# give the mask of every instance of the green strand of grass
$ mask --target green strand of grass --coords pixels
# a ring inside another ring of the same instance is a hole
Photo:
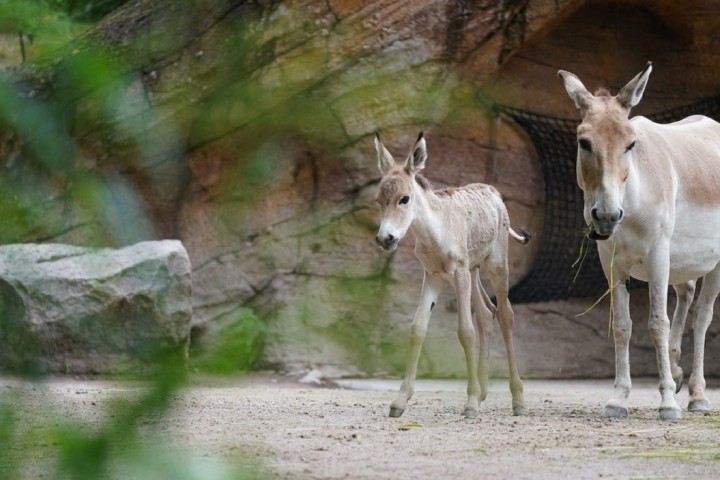
[[[589,307],[584,311],[574,316],[577,317],[575,318],[585,315],[594,309],[606,296],[610,295],[610,303],[608,325],[608,338],[612,331],[614,303],[614,297],[613,292],[615,288],[620,282],[614,282],[614,267],[615,249],[616,245],[613,239],[612,242],[613,248],[611,256],[609,286],[607,290]],[[579,258],[575,263],[576,263],[581,259]],[[582,245],[581,247],[581,255],[582,253]],[[580,265],[582,267],[582,261]]]
[[[585,229],[578,255],[578,257],[572,265],[571,268],[574,268],[577,264],[578,266],[574,276],[572,283],[575,283],[582,269],[586,257],[588,252],[590,227],[589,228],[589,224]]]

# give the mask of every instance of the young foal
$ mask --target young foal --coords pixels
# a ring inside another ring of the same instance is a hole
[[[683,376],[677,365],[682,325],[675,322],[679,317],[684,324],[684,315],[694,292],[694,280],[703,276],[702,287],[694,309],[695,352],[690,384],[690,410],[708,410],[709,403],[704,394],[705,384],[703,369],[705,333],[712,317],[714,300],[720,291],[720,124],[704,116],[693,116],[668,125],[657,124],[641,116],[628,120],[630,109],[640,102],[652,70],[649,65],[614,97],[605,92],[592,95],[575,75],[564,71],[559,72],[567,92],[581,113],[582,121],[578,128],[577,181],[584,194],[584,216],[591,228],[591,237],[596,239],[601,262],[614,296],[613,321],[616,370],[614,392],[604,409],[604,415],[610,417],[627,417],[626,401],[631,387],[628,351],[632,325],[629,313],[629,296],[624,282],[631,276],[648,282],[650,301],[649,331],[655,345],[660,379],[659,389],[662,397],[659,413],[664,420],[681,418],[680,409],[674,397],[675,386],[672,376]],[[673,353],[668,352],[669,322],[666,309],[667,285],[673,285],[679,295],[672,333]]]
[[[515,415],[526,414],[523,396],[523,385],[518,373],[514,355],[512,333],[514,315],[508,300],[508,235],[522,243],[527,243],[530,237],[525,232],[517,233],[509,225],[508,214],[498,191],[492,186],[480,184],[434,191],[428,181],[417,172],[424,168],[427,156],[426,143],[421,132],[406,162],[397,164],[377,135],[375,139],[379,169],[382,174],[377,201],[381,210],[381,222],[376,241],[385,250],[393,252],[409,228],[416,236],[415,254],[423,266],[424,274],[421,298],[411,326],[411,351],[405,377],[397,397],[391,404],[390,417],[401,416],[413,394],[418,361],[430,316],[445,281],[449,281],[455,289],[459,313],[458,335],[465,353],[468,372],[468,397],[464,412],[465,417],[477,417],[479,402],[487,396],[490,346],[494,314],[497,314],[508,357],[513,410]],[[481,267],[488,275],[497,299],[497,312],[478,279]],[[480,340],[478,356],[477,336]]]

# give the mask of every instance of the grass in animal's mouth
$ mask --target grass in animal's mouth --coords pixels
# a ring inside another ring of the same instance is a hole
[[[574,285],[581,271],[586,257],[588,252],[588,248],[590,241],[589,236],[593,228],[588,224],[583,230],[583,236],[578,255],[578,257],[572,265],[571,268],[575,268],[577,265],[577,269],[572,282]]]
[[[582,316],[588,313],[596,307],[606,296],[610,295],[610,302],[608,324],[608,337],[611,335],[613,321],[614,299],[613,291],[619,283],[614,281],[614,274],[613,276],[615,253],[615,241],[611,239],[613,248],[611,256],[609,286],[607,290],[587,309],[581,313],[577,314],[576,317]],[[590,239],[589,235],[591,231],[591,226],[587,225],[585,229],[579,253],[578,259],[573,263],[573,267],[579,263],[573,282],[574,283],[580,272],[586,256]]]

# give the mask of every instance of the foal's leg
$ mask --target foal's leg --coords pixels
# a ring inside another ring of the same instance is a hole
[[[472,275],[470,270],[458,268],[455,273],[454,284],[457,298],[459,317],[458,336],[465,353],[468,377],[467,393],[468,397],[463,415],[472,419],[478,415],[480,388],[477,372],[478,361],[477,342],[477,332],[472,318],[471,309]]]
[[[476,271],[473,275],[472,304],[474,312],[475,322],[477,326],[479,335],[479,357],[478,364],[480,387],[480,400],[483,401],[487,397],[489,380],[490,349],[493,330],[493,323],[495,308],[480,282],[479,276]]]
[[[411,325],[410,348],[409,358],[406,369],[406,374],[400,388],[398,395],[391,404],[389,417],[397,417],[401,416],[405,409],[408,401],[413,395],[418,363],[422,346],[425,336],[432,309],[433,309],[443,285],[443,280],[439,277],[433,277],[426,270],[424,277],[420,302]]]
[[[518,372],[514,350],[513,339],[514,313],[508,299],[508,272],[506,260],[498,269],[490,269],[488,272],[496,297],[497,303],[497,314],[501,332],[504,342],[508,359],[509,373],[509,381],[512,397],[513,415],[523,415],[527,414],[527,409],[524,401],[523,384]]]
[[[673,285],[676,295],[676,304],[671,325],[669,344],[669,349],[671,373],[676,386],[676,393],[680,391],[683,381],[683,371],[679,364],[681,356],[681,345],[686,321],[689,309],[695,294],[695,281],[690,281],[685,283]]]
[[[694,320],[693,324],[694,336],[694,344],[693,367],[689,382],[689,391],[690,399],[688,407],[688,411],[709,411],[709,401],[705,395],[704,360],[705,338],[707,329],[712,319],[714,302],[720,290],[720,267],[716,269],[703,278],[702,285],[698,299],[694,309]]]

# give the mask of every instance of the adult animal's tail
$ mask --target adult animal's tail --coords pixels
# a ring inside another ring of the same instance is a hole
[[[522,228],[516,230],[509,226],[509,234],[511,238],[520,243],[524,245],[528,243],[534,235],[528,231]]]

